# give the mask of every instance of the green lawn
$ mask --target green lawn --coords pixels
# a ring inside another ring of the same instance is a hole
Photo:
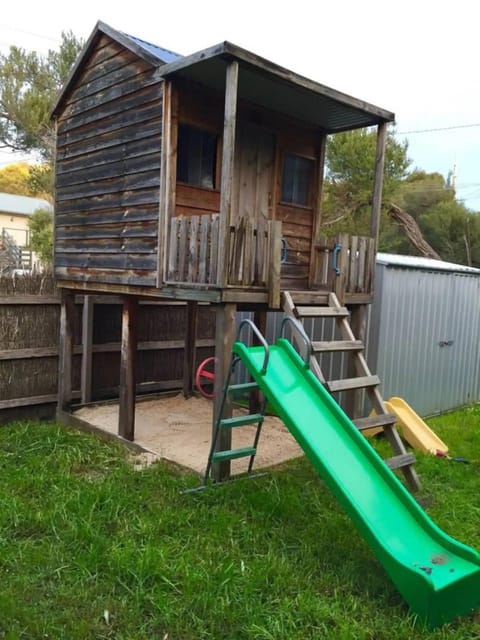
[[[309,464],[303,459],[256,480],[242,481],[201,493],[181,494],[199,480],[162,463],[137,472],[123,448],[55,425],[16,423],[0,429],[0,638],[176,640],[204,639],[227,640],[389,639],[442,638],[463,640],[480,637],[480,613],[430,632],[419,627],[377,561]],[[480,550],[480,406],[431,420],[430,424],[449,445],[453,454],[472,460],[469,465],[420,456],[417,467],[423,481],[423,493],[433,498],[429,513],[447,532]]]

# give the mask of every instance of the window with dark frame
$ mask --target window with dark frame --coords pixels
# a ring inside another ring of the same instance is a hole
[[[177,181],[187,184],[211,189],[215,188],[216,157],[217,155],[217,136],[210,132],[187,125],[179,125],[178,132],[177,173]]]
[[[311,189],[314,163],[311,159],[289,153],[284,155],[281,197],[281,201],[285,203],[306,206],[310,205],[311,195]]]

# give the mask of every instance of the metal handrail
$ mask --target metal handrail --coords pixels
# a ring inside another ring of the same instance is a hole
[[[309,365],[310,356],[313,352],[312,344],[310,339],[307,335],[302,324],[296,319],[291,316],[287,315],[283,318],[281,325],[280,336],[284,337],[285,330],[285,326],[287,322],[291,323],[293,327],[299,335],[302,340],[304,341],[306,349],[306,354],[301,358],[304,360],[305,364]]]
[[[237,331],[236,341],[240,341],[240,336],[243,330],[244,326],[248,325],[253,332],[256,336],[265,350],[265,355],[262,369],[262,373],[265,373],[267,369],[269,358],[269,346],[267,342],[262,334],[252,320],[247,318],[241,321]]]

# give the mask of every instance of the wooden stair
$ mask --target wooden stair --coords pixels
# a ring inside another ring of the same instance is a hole
[[[313,352],[310,363],[312,370],[326,388],[332,393],[365,390],[369,398],[376,415],[367,417],[354,417],[353,421],[359,430],[382,427],[394,455],[384,461],[392,469],[400,469],[410,489],[416,491],[421,487],[414,467],[415,457],[407,452],[395,426],[396,417],[388,413],[379,389],[380,379],[371,373],[364,355],[364,346],[361,340],[356,339],[349,321],[349,311],[340,304],[335,294],[329,292],[326,306],[313,306],[306,304],[300,296],[297,300],[296,294],[285,291],[282,294],[282,305],[285,312],[301,321],[309,318],[333,320],[342,339],[328,341],[312,341]],[[319,356],[329,353],[345,353],[350,359],[352,377],[335,380],[328,380],[320,365]]]

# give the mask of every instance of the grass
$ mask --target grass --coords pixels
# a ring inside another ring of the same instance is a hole
[[[297,461],[256,480],[239,482],[197,494],[181,494],[182,490],[198,483],[198,479],[162,462],[140,471],[134,469],[124,448],[74,431],[39,423],[14,423],[0,430],[0,639],[38,639],[226,640],[391,639],[466,639],[479,637],[480,613],[456,621],[432,632],[415,625],[415,621],[376,559],[306,460]],[[473,461],[468,465],[419,456],[418,468],[424,489],[434,502],[428,513],[449,533],[480,550],[480,407],[474,407],[429,421],[455,454]]]

